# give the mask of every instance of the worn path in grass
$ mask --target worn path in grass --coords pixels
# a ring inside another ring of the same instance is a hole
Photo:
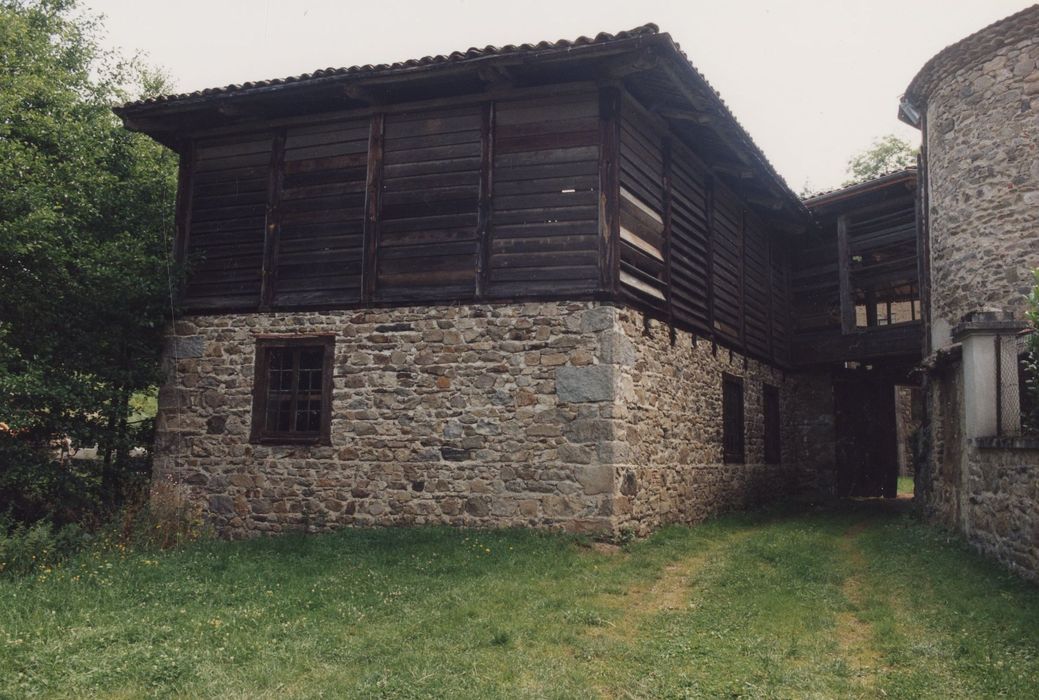
[[[177,552],[88,555],[33,579],[0,578],[0,698],[35,697],[494,697],[1027,698],[1039,697],[1039,589],[1012,578],[944,533],[922,525],[889,504],[847,503],[834,507],[729,517],[691,528],[673,527],[607,554],[572,538],[528,532],[468,532],[446,529],[366,530],[231,543],[202,543]]]

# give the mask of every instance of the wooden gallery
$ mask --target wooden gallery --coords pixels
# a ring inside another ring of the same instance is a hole
[[[688,522],[810,488],[846,495],[893,495],[900,444],[898,388],[920,356],[913,170],[802,202],[788,187],[668,34],[649,24],[628,32],[533,45],[491,47],[393,64],[347,68],[142,101],[116,109],[126,124],[181,154],[176,251],[187,272],[166,351],[169,378],[160,395],[156,474],[184,484],[219,529],[228,536],[353,524],[449,523],[462,525],[559,527],[575,531],[644,532],[667,522]]]

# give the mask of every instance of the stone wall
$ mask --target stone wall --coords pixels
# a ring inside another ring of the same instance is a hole
[[[643,534],[664,523],[694,523],[724,511],[751,507],[799,490],[799,477],[789,461],[791,430],[783,429],[783,462],[786,466],[764,464],[762,383],[769,383],[780,389],[781,416],[790,411],[786,375],[780,370],[722,348],[713,348],[709,341],[694,342],[691,335],[679,332],[672,346],[667,326],[653,321],[646,330],[641,314],[628,310],[619,310],[612,334],[616,357],[621,357],[621,392],[616,410],[624,433],[614,455],[618,465],[619,494],[614,508],[617,525]],[[744,379],[745,464],[724,464],[722,457],[722,373],[735,375]]]
[[[1028,269],[1039,266],[1039,7],[1034,7],[982,31],[934,57],[909,90],[926,103],[926,145],[929,192],[932,348],[941,348],[950,345],[950,330],[966,312],[983,309],[1021,312],[1031,277]]]
[[[998,560],[1009,568],[1030,579],[1039,581],[1039,440],[1029,440],[1018,438],[982,447],[985,441],[974,441],[968,449],[968,486],[970,497],[966,502],[964,530],[970,543],[981,552]]]
[[[344,525],[447,523],[468,526],[533,526],[609,533],[628,526],[643,530],[664,522],[689,522],[790,490],[791,476],[778,466],[719,465],[721,370],[747,377],[748,457],[760,462],[760,382],[766,380],[783,387],[783,374],[720,349],[716,358],[708,344],[669,346],[665,328],[643,337],[640,322],[631,312],[591,302],[555,303],[414,307],[375,310],[197,316],[178,321],[167,348],[168,381],[161,391],[155,474],[183,483],[221,533],[232,537],[297,528],[322,530]],[[269,334],[335,334],[331,446],[275,446],[249,443],[256,337]]]

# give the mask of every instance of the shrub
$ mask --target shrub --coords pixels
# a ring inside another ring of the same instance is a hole
[[[66,559],[86,547],[91,540],[91,536],[78,525],[70,524],[56,529],[51,523],[43,521],[29,526],[19,524],[9,530],[5,528],[0,529],[0,575],[26,575],[57,566]]]

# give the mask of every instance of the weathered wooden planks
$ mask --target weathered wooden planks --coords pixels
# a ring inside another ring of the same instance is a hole
[[[196,142],[190,177],[190,199],[183,206],[190,209],[190,230],[186,230],[183,252],[190,274],[184,293],[184,304],[189,307],[212,310],[254,307],[259,304],[262,279],[270,170],[274,133],[264,132]]]
[[[499,297],[591,291],[598,287],[598,196],[599,122],[596,92],[581,92],[570,95],[550,96],[533,100],[496,102],[494,112],[492,194],[485,290],[487,296]]]

